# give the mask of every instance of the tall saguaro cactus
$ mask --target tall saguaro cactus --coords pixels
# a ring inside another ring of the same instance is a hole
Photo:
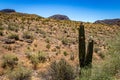
[[[93,49],[93,42],[95,42],[91,39],[89,40],[88,45],[87,54],[86,52],[86,48],[85,37],[85,33],[84,26],[85,25],[81,24],[79,30],[79,60],[80,68],[84,68],[85,66],[89,67],[93,66],[91,65],[92,61]]]
[[[79,57],[80,67],[84,67],[85,63],[84,65],[85,59],[86,48],[85,43],[85,34],[84,25],[81,24],[79,30]]]

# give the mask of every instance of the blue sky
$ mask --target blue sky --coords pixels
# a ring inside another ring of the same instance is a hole
[[[97,20],[106,19],[120,18],[120,0],[0,0],[0,9],[9,8],[14,9],[19,12],[29,13],[32,14],[36,14],[44,17],[48,17],[55,14],[60,14],[67,15],[71,20],[82,21],[89,22],[93,22]]]

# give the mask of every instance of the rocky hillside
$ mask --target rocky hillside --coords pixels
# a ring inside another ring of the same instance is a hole
[[[45,76],[41,73],[47,73],[50,64],[54,61],[58,61],[62,58],[65,58],[72,66],[76,67],[78,64],[78,29],[80,25],[81,22],[66,20],[58,20],[50,18],[45,18],[35,15],[31,14],[15,13],[4,13],[0,12],[0,60],[0,64],[2,67],[0,67],[0,80],[12,80],[14,79],[9,79],[9,76],[14,76],[12,73],[19,73],[20,70],[15,70],[20,68],[17,67],[23,66],[28,69],[25,69],[26,71],[29,69],[32,70],[32,80],[44,80]],[[94,54],[94,58],[93,63],[97,63],[102,61],[105,55],[105,51],[109,48],[108,45],[107,40],[112,39],[115,37],[120,30],[120,28],[117,24],[116,26],[110,25],[86,23],[83,23],[85,27],[86,35],[86,41],[92,36],[95,42]],[[6,65],[2,66],[4,61],[5,60],[10,58],[11,61],[11,57],[10,55],[11,55],[18,57],[13,59],[17,61],[19,66],[15,66],[15,68],[9,75],[9,69],[4,66]],[[10,56],[10,57],[5,57],[3,56],[8,55]],[[40,61],[38,64],[38,57]],[[36,66],[35,64],[37,64],[37,68]]]
[[[112,25],[116,25],[120,26],[120,19],[106,19],[104,20],[99,20],[95,21],[95,23],[104,24]]]

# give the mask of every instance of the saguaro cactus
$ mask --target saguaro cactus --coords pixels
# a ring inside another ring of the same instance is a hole
[[[85,59],[86,48],[85,43],[85,34],[84,25],[81,24],[79,30],[79,59],[80,67],[84,67],[85,63],[84,65]]]
[[[85,37],[85,33],[84,26],[85,25],[81,24],[79,30],[79,58],[80,68],[82,68],[86,66],[88,67],[89,66],[93,66],[91,65],[92,61],[93,49],[93,42],[94,42],[91,38],[88,43],[87,55],[86,52],[86,48]]]
[[[93,42],[94,42],[91,38],[88,43],[88,45],[86,57],[85,62],[85,66],[92,67],[92,62],[93,50]]]

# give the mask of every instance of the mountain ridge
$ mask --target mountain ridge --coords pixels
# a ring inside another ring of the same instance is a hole
[[[114,19],[103,19],[103,20],[96,20],[95,22],[92,22],[96,24],[108,24],[108,25],[117,25],[120,26],[120,18],[114,18]],[[50,18],[50,19],[56,19],[56,20],[71,20],[71,21],[74,21],[74,20],[72,20],[67,15],[62,15],[62,14],[54,14],[55,15],[49,16],[48,18]],[[13,9],[1,9],[0,12],[2,12],[2,13],[18,13],[19,14],[27,15],[28,14],[28,15],[36,15],[36,16],[42,17],[43,16],[37,15],[37,14],[29,14],[29,13],[23,13],[23,12],[20,13],[20,12],[17,12],[16,10]],[[84,21],[80,21],[80,22],[84,22]],[[44,17],[43,17],[44,18]],[[78,22],[79,22],[79,21]]]
[[[0,10],[0,12],[8,13],[17,12],[13,9],[4,9]]]
[[[98,20],[93,23],[96,23],[105,24],[112,25],[116,25],[120,26],[120,18],[116,18],[114,19],[110,19]]]

